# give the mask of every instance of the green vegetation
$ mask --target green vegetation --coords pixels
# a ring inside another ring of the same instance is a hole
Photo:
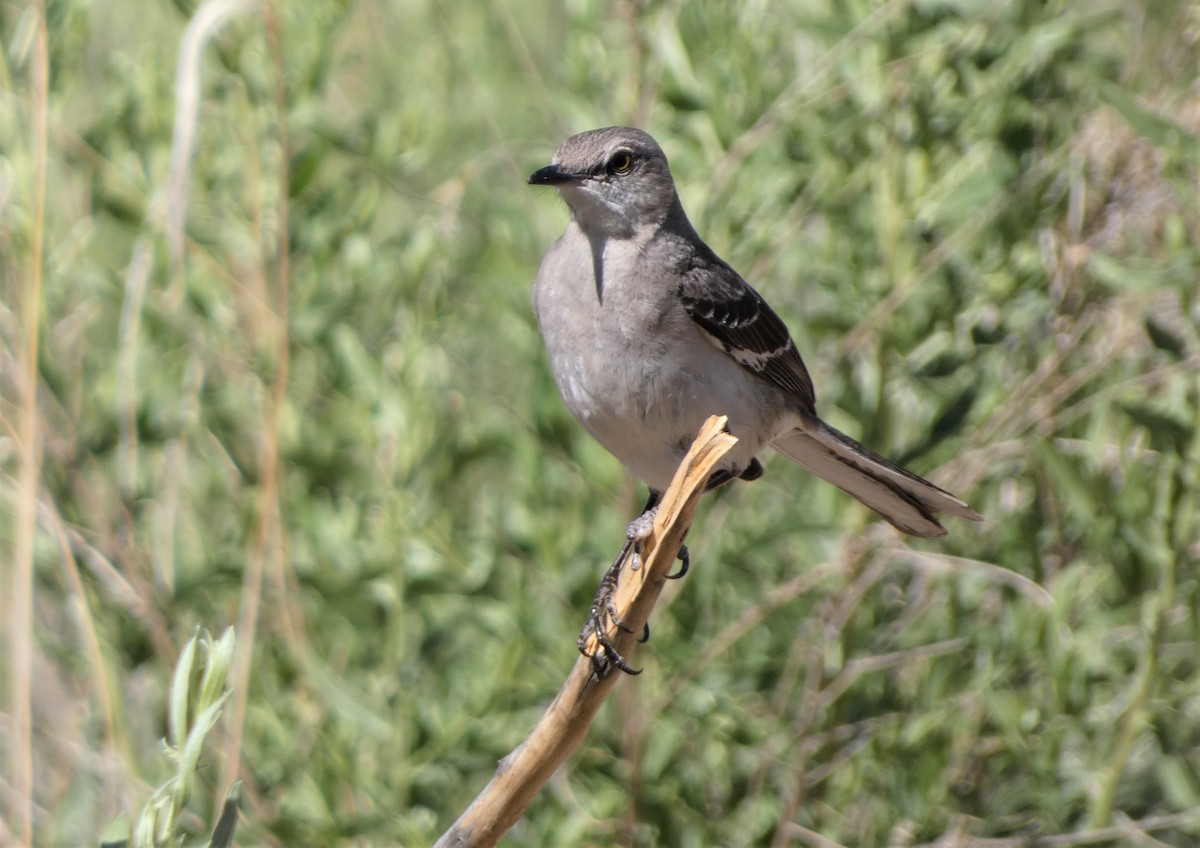
[[[555,393],[527,301],[538,260],[567,218],[554,194],[523,185],[568,133],[615,122],[642,125],[663,143],[698,231],[772,301],[796,334],[828,421],[969,499],[986,523],[951,522],[946,539],[905,542],[844,495],[776,459],[763,479],[709,497],[689,538],[695,568],[663,597],[639,678],[621,682],[580,753],[547,787],[509,838],[509,845],[784,846],[1029,845],[1136,845],[1143,825],[1163,845],[1200,841],[1200,311],[1200,12],[1185,0],[657,2],[299,3],[236,9],[203,47],[194,152],[172,185],[179,43],[199,4],[55,0],[40,42],[35,7],[4,7],[0,132],[0,668],[0,842],[18,838],[21,751],[32,749],[35,845],[95,845],[120,813],[132,820],[177,771],[159,744],[172,739],[171,671],[196,628],[237,630],[228,701],[206,742],[177,832],[202,845],[235,778],[243,780],[237,845],[427,845],[455,819],[559,688],[595,586],[644,494],[571,420]],[[36,408],[22,386],[33,314],[39,317]],[[35,419],[41,432],[40,477],[30,477],[22,426]],[[173,257],[170,223],[187,187],[180,258]],[[23,685],[32,688],[32,737],[21,729]],[[47,103],[37,96],[39,56],[48,56]]]

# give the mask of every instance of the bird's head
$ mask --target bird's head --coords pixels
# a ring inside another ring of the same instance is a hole
[[[665,154],[650,135],[638,129],[623,127],[609,127],[576,134],[562,143],[549,165],[533,173],[528,179],[529,184],[555,186],[568,205],[577,223],[586,232],[616,237],[630,237],[649,228],[657,228],[679,203]]]

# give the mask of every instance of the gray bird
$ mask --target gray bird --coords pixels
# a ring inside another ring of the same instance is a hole
[[[784,323],[755,290],[701,240],[683,210],[663,151],[651,136],[636,128],[612,127],[576,134],[562,143],[551,163],[528,177],[529,184],[554,186],[570,208],[571,223],[543,257],[533,289],[533,305],[559,390],[567,407],[593,437],[650,487],[653,507],[707,416],[723,413],[738,442],[710,483],[714,486],[735,478],[754,479],[763,473],[756,456],[766,444],[863,503],[905,533],[926,538],[945,534],[937,513],[980,521],[980,516],[961,499],[870,451],[817,417],[813,384]]]

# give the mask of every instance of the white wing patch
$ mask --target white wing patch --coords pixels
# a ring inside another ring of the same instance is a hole
[[[790,337],[786,343],[774,349],[767,351],[758,351],[746,348],[736,347],[705,330],[702,334],[711,344],[729,355],[742,366],[750,369],[759,374],[768,367],[771,362],[786,355],[795,346]]]
[[[772,361],[785,355],[793,346],[790,339],[787,343],[771,351],[762,352],[745,349],[727,348],[727,352],[741,365],[757,372],[763,371]]]

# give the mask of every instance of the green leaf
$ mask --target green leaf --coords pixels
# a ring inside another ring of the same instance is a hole
[[[200,632],[198,628],[184,646],[176,664],[170,690],[170,699],[168,717],[168,724],[171,744],[177,751],[187,739],[190,684],[197,644]]]
[[[1095,498],[1094,487],[1084,479],[1073,459],[1060,452],[1053,443],[1045,440],[1034,441],[1033,449],[1056,484],[1056,492],[1063,503],[1075,514],[1080,517],[1091,517],[1097,514],[1099,506]]]
[[[227,692],[197,716],[194,724],[181,751],[180,762],[177,771],[179,782],[177,793],[178,807],[182,807],[190,796],[190,791],[206,736],[218,719],[229,693]]]
[[[1186,156],[1194,158],[1200,157],[1200,140],[1196,134],[1145,108],[1125,90],[1110,82],[1101,82],[1096,89],[1102,100],[1120,114],[1135,131],[1158,147],[1177,150]]]
[[[1157,450],[1181,454],[1185,453],[1191,438],[1192,427],[1188,421],[1172,416],[1169,412],[1140,404],[1124,403],[1119,406],[1127,415],[1149,432],[1151,443]]]
[[[1164,794],[1180,809],[1200,809],[1200,781],[1197,781],[1194,771],[1186,767],[1178,757],[1163,757],[1158,761],[1156,770],[1164,788]]]
[[[1139,264],[1134,261],[1122,261],[1114,257],[1097,252],[1093,252],[1088,259],[1087,268],[1097,279],[1117,289],[1138,292],[1158,291],[1169,285],[1173,276],[1173,270],[1156,263],[1153,265]]]
[[[206,641],[207,654],[200,686],[198,703],[202,708],[212,703],[221,696],[225,688],[236,642],[233,627],[228,627],[217,642]]]

